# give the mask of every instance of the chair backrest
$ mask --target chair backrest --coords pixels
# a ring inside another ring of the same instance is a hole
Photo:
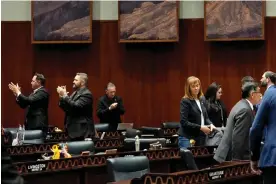
[[[44,142],[44,135],[42,131],[43,130],[25,130],[24,143],[25,144],[43,144]],[[4,132],[10,132],[12,136],[11,135],[12,139],[14,139],[16,138],[16,133],[17,135],[18,128],[6,128],[5,127]]]
[[[179,129],[178,128],[180,127],[180,123],[178,122],[164,122],[161,124],[162,128]]]
[[[72,155],[82,155],[80,154],[84,151],[89,151],[92,155],[95,151],[94,142],[92,140],[88,140],[86,141],[79,141],[69,142],[67,143],[68,147],[68,152]]]
[[[126,132],[125,137],[128,138],[135,138],[137,134],[140,138],[141,134],[141,131],[136,129],[127,129]]]
[[[5,133],[9,132],[12,136],[12,139],[16,138],[16,133],[18,129],[19,128],[4,128],[4,133]]]
[[[97,123],[99,124],[95,124],[95,127],[96,131],[101,132],[109,132],[110,131],[109,128],[109,124],[107,123]]]
[[[115,158],[107,159],[108,179],[109,182],[114,182],[136,178],[139,178],[150,171],[148,158],[145,156],[128,156],[124,157],[119,157]]]
[[[43,130],[25,130],[24,143],[25,144],[43,144],[44,142],[44,135],[42,131]]]
[[[142,126],[140,129],[140,130],[142,133],[142,135],[146,135],[144,134],[148,135],[146,134],[154,135],[154,137],[163,137],[164,135],[164,134],[163,130],[159,127],[152,127]]]
[[[150,148],[150,144],[158,142],[162,145],[163,148],[166,144],[166,139],[164,138],[141,138],[139,139],[140,143],[140,150],[148,149]],[[124,150],[127,151],[135,151],[135,138],[125,138],[124,141]]]
[[[184,162],[184,164],[188,170],[198,170],[198,168],[195,162],[194,156],[193,155],[190,150],[189,150],[185,148],[180,148],[180,152],[181,158]]]

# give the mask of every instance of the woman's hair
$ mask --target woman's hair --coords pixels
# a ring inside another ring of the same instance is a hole
[[[191,91],[191,85],[198,83],[200,86],[199,92],[197,98],[200,99],[203,95],[201,84],[200,80],[196,77],[194,76],[190,76],[189,78],[188,76],[185,86],[185,94],[183,98],[185,98],[194,99],[194,98]]]
[[[216,97],[217,91],[222,87],[215,82],[213,82],[207,89],[205,95],[205,99],[211,102],[215,102],[216,101]]]

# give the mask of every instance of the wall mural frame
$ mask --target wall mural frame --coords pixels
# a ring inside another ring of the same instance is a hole
[[[264,0],[254,1],[247,1],[249,2],[241,1],[204,1],[204,41],[234,41],[257,40],[265,40],[265,25],[266,3]],[[225,10],[230,10],[226,13],[225,15]],[[222,14],[222,10],[224,10],[224,14]]]
[[[31,44],[69,44],[92,43],[92,21],[93,1],[31,1]]]
[[[135,43],[148,42],[179,42],[179,1],[174,1],[170,0],[168,1],[164,0],[162,1],[118,1],[118,39],[119,43]],[[145,21],[148,20],[148,22]]]

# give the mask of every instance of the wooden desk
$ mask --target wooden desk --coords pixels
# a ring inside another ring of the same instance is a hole
[[[111,184],[189,184],[204,183],[208,184],[215,183],[230,183],[234,184],[238,183],[243,184],[244,182],[249,183],[261,183],[260,177],[252,173],[250,169],[250,163],[242,161],[240,162],[226,162],[222,164],[211,167],[206,169],[193,171],[193,170],[188,171],[184,171],[173,173],[149,173],[145,175],[140,179],[129,180],[114,182]]]
[[[52,154],[51,149],[54,144],[57,144],[63,142],[63,141],[59,142],[49,142],[42,144],[25,145],[17,146],[6,146],[7,150],[7,151],[11,156],[14,161],[15,162],[36,161],[36,160],[41,159],[41,155],[45,153],[47,153]],[[110,149],[116,149],[121,152],[124,151],[124,139],[125,138],[122,137],[118,138],[107,138],[100,140],[102,139],[95,139],[93,140],[95,147],[95,153],[101,152],[105,152],[105,150]],[[177,148],[177,141],[178,139],[174,137],[165,137],[168,141],[167,147],[173,147]],[[114,133],[115,137],[116,133]],[[114,132],[109,132],[112,133]]]
[[[239,161],[241,162],[235,161],[237,162],[227,162],[208,168],[200,170],[183,171],[174,173],[150,173],[145,175],[143,181],[144,184],[152,183],[155,184],[177,184],[181,183],[185,184],[192,183],[233,183],[234,180],[236,184],[241,181],[243,182],[247,181],[256,180],[256,178],[258,182],[259,177],[251,172],[250,165],[249,161]]]
[[[28,182],[28,184],[46,183],[49,184],[60,184],[60,181],[67,184],[72,184],[77,182],[82,183],[88,184],[93,183],[102,184],[106,183],[107,179],[106,161],[108,158],[121,157],[128,155],[144,155],[148,157],[150,161],[150,168],[151,172],[166,173],[173,171],[174,164],[173,160],[179,163],[180,159],[179,150],[178,148],[166,148],[159,150],[154,150],[135,152],[125,152],[113,154],[105,154],[89,156],[81,156],[68,159],[64,159],[44,161],[38,161],[15,163],[15,165],[21,174]],[[194,147],[190,148],[196,159],[201,159],[201,162],[208,162],[211,158],[213,156],[212,152],[212,148],[200,147]],[[210,151],[209,153],[208,148]]]
[[[39,144],[35,144],[16,146],[6,146],[8,152],[12,158],[14,162],[37,161],[36,160],[40,158],[41,160],[41,155],[45,153],[52,153],[51,149],[54,144],[58,144],[61,142],[52,142],[50,143]],[[123,139],[119,138],[115,138],[111,139],[102,139],[104,140],[97,139],[93,140],[95,148],[95,152],[103,152],[108,149],[117,149],[119,150],[123,148]]]

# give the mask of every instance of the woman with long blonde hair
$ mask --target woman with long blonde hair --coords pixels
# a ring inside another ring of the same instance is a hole
[[[206,135],[210,134],[215,127],[209,119],[207,112],[205,108],[201,99],[203,96],[200,80],[197,77],[191,76],[187,78],[185,86],[185,94],[180,103],[180,127],[178,131],[179,139],[178,143],[180,148],[186,148],[191,146],[190,141],[191,139],[195,140],[195,146],[203,146],[205,143]]]

